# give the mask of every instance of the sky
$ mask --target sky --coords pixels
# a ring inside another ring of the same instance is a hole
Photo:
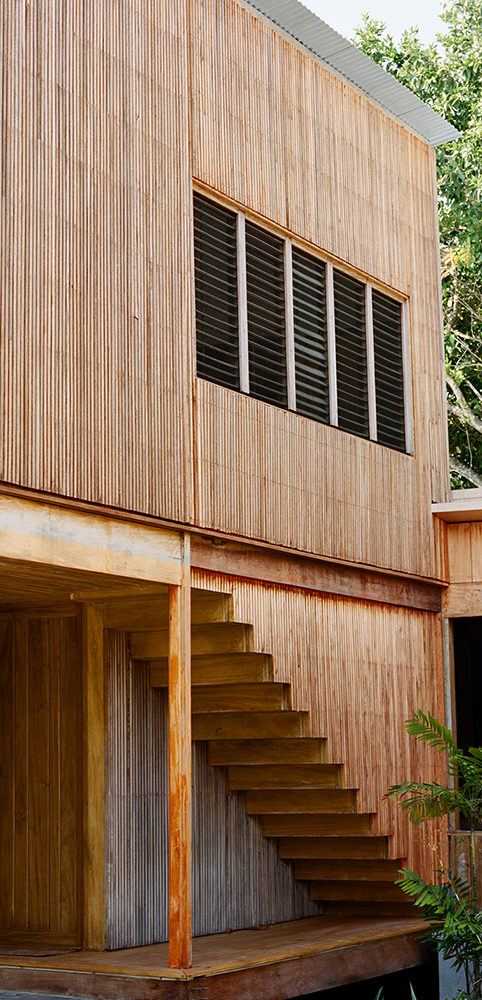
[[[388,32],[393,36],[395,41],[399,41],[401,33],[404,29],[417,25],[422,42],[427,45],[435,41],[435,34],[443,29],[443,25],[438,16],[441,9],[441,0],[380,0],[301,0],[305,5],[338,32],[351,40],[356,26],[361,23],[363,13],[367,11],[371,17],[386,23]]]

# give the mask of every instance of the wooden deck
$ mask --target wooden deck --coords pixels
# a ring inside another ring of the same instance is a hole
[[[321,916],[270,926],[198,938],[193,941],[193,968],[189,971],[168,969],[168,944],[162,944],[110,952],[72,952],[50,955],[18,955],[18,949],[2,949],[0,956],[0,989],[79,996],[97,1000],[141,1000],[151,997],[174,1000],[281,1000],[414,966],[428,960],[429,952],[418,938],[424,927],[423,920],[401,918],[333,918]]]

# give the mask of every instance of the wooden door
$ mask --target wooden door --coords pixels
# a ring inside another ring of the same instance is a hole
[[[22,616],[0,620],[0,819],[0,939],[3,943],[60,946],[74,946],[80,942],[81,779],[81,681],[79,628],[76,617],[42,617],[32,612],[32,617]]]

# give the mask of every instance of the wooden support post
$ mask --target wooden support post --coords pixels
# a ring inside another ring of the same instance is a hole
[[[104,950],[104,742],[105,732],[104,693],[103,606],[84,604],[82,608],[83,711],[83,948],[93,950]]]
[[[180,586],[171,585],[169,589],[169,967],[191,969],[192,953],[191,898],[191,772],[192,768],[191,719],[191,619],[190,586],[190,536],[185,533],[183,547],[183,572]]]

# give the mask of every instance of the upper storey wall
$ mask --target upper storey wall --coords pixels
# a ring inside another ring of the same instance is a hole
[[[166,0],[156,5],[90,0],[77,4],[40,0],[25,4],[5,0],[3,23],[0,350],[0,481],[141,512],[338,558],[430,576],[439,573],[431,543],[430,500],[445,500],[447,469],[433,152],[415,137],[262,20],[230,0]],[[264,220],[347,263],[409,298],[415,457],[404,455],[192,377],[195,355],[192,192],[192,172],[197,181]]]
[[[191,5],[192,151],[194,180],[238,207],[298,238],[408,298],[415,457],[394,451],[198,379],[195,391],[195,440],[197,448],[197,523],[307,551],[417,574],[437,575],[440,571],[432,545],[430,497],[447,495],[448,479],[436,189],[433,149],[235,0],[199,0]]]
[[[150,4],[137,0],[124,3],[100,0],[72,3],[59,0],[3,1],[2,140],[0,271],[0,479],[31,488],[183,520],[191,517],[190,434],[191,377],[190,371],[193,289],[190,213],[191,177],[189,164],[187,47],[184,0]]]

